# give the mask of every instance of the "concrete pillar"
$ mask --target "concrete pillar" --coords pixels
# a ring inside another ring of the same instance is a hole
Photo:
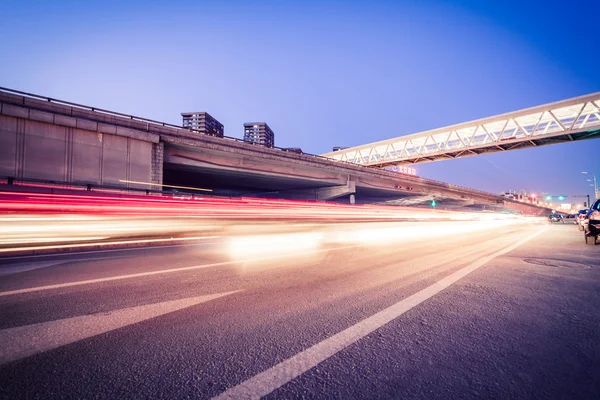
[[[320,201],[330,200],[344,196],[349,194],[352,195],[356,192],[355,182],[349,180],[346,185],[335,186],[320,188],[316,190],[316,199]]]
[[[164,149],[164,142],[160,141],[159,143],[153,143],[152,148],[151,173],[151,182],[155,184],[163,184],[163,171]]]

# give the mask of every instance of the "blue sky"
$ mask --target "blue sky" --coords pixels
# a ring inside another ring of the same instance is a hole
[[[597,23],[600,19],[600,1],[432,1],[226,1],[10,1],[0,1],[3,16],[0,73],[0,85],[39,94],[179,124],[181,111],[207,111],[225,124],[225,135],[241,137],[244,121],[266,121],[275,130],[277,146],[298,147],[309,153],[325,153],[336,145],[351,146],[403,135],[599,91],[600,83]],[[415,166],[420,176],[494,192],[524,189],[540,192],[576,194],[591,190],[580,171],[600,172],[600,140],[587,141]]]

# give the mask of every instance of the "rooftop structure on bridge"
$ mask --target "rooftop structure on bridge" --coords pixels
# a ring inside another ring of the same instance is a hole
[[[185,112],[181,114],[183,118],[183,127],[189,129],[195,130],[201,133],[213,136],[220,137],[224,137],[224,125],[206,112]]]
[[[381,167],[428,162],[512,150],[600,137],[600,92],[583,96],[455,125],[344,149],[324,154],[325,157],[366,166]]]
[[[247,142],[261,145],[267,147],[274,147],[274,133],[268,125],[264,122],[251,122],[244,124],[244,141]]]

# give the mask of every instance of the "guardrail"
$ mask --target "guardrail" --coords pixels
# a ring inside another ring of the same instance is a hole
[[[404,179],[417,183],[425,184],[442,189],[447,189],[460,191],[466,194],[471,194],[478,195],[500,200],[502,197],[496,194],[466,187],[398,172],[388,171],[378,168],[371,167],[345,161],[337,160],[319,155],[304,152],[300,153],[284,148],[275,146],[271,148],[299,156],[304,156],[317,159],[335,164],[341,164],[357,170],[367,170],[389,178],[400,176]],[[16,94],[49,102],[55,104],[73,107],[105,115],[113,116],[154,125],[203,134],[201,131],[173,124],[127,114],[53,98],[30,93],[8,88],[0,87],[0,91]],[[228,136],[218,137],[211,135],[205,135],[216,139],[222,139],[226,141],[232,141],[249,145],[253,144],[242,139]],[[175,135],[171,134],[170,136],[186,138],[186,135]],[[149,125],[147,129],[149,132]]]

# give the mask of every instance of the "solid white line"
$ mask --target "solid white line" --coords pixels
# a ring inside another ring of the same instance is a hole
[[[50,350],[94,336],[186,308],[238,292],[234,291],[168,301],[87,315],[78,316],[69,318],[0,330],[0,365],[27,357],[41,352]]]
[[[309,370],[325,360],[339,352],[400,316],[404,313],[447,288],[459,280],[495,258],[513,250],[547,230],[546,228],[516,243],[490,255],[482,258],[442,279],[436,283],[371,316],[280,363],[267,370],[260,373],[218,395],[214,399],[257,399],[263,397]]]
[[[39,291],[53,289],[75,286],[89,284],[120,280],[138,277],[142,277],[177,272],[198,269],[206,268],[225,265],[233,263],[234,262],[228,261],[227,262],[223,262],[193,266],[145,272],[132,274],[115,276],[72,282],[50,285],[28,288],[14,290],[10,291],[0,292],[0,296],[5,296]]]
[[[221,266],[238,264],[246,262],[253,262],[277,259],[282,259],[281,255],[256,258],[246,260],[236,260],[200,265],[145,272],[93,279],[73,282],[69,282],[57,284],[35,287],[12,290],[10,291],[0,292],[0,297],[4,296],[27,293],[45,290],[76,286],[97,283],[120,280],[132,278],[141,277],[164,274],[199,269]],[[355,246],[341,246],[343,247],[330,248],[304,252],[302,254],[309,254],[332,251],[342,250],[357,247]]]
[[[38,262],[22,263],[5,267],[0,267],[0,277],[4,276],[33,270],[45,268],[65,263],[65,261],[56,260],[54,261]]]
[[[118,245],[131,244],[154,243],[176,241],[188,241],[212,239],[218,238],[218,236],[203,236],[201,237],[194,237],[172,238],[150,239],[129,240],[123,241],[102,242],[80,243],[53,245],[8,248],[0,249],[0,253],[5,253],[21,251],[31,251],[52,249],[81,248],[93,246],[99,246]]]
[[[66,259],[71,256],[76,260],[68,260],[64,262],[79,261],[76,257],[82,255],[115,252],[136,251],[156,249],[164,249],[178,247],[187,247],[200,245],[196,243],[181,243],[183,244],[162,245],[154,246],[132,247],[109,249],[90,250],[72,253],[68,252],[64,253],[42,254],[38,255],[16,256],[4,257],[5,256],[0,257],[0,261],[9,261],[16,260],[21,261],[25,259],[39,259],[51,257],[55,257],[59,258],[62,257]],[[98,258],[99,261],[105,258]],[[1,264],[0,268],[2,268]]]

